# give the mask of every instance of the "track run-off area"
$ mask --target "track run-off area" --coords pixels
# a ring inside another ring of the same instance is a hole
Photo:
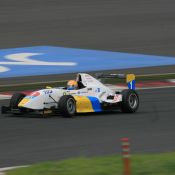
[[[121,0],[94,0],[90,1],[74,0],[70,1],[60,0],[7,0],[0,3],[0,47],[5,53],[7,48],[16,48],[46,46],[107,51],[147,55],[162,56],[170,59],[175,57],[175,22],[175,1],[171,0],[140,1],[136,0],[129,0],[125,1]],[[134,114],[111,113],[79,115],[74,118],[67,119],[57,116],[46,118],[32,117],[28,116],[20,117],[13,117],[9,115],[0,115],[0,167],[14,166],[30,164],[41,161],[58,160],[79,156],[85,156],[106,155],[120,153],[120,137],[130,137],[132,152],[141,153],[170,152],[175,150],[175,130],[174,126],[175,120],[175,88],[166,88],[161,89],[139,90],[140,100],[140,107],[138,112]],[[175,69],[174,63],[152,65],[147,61],[147,65],[152,67],[136,68],[133,65],[130,69],[123,67],[121,71],[119,65],[114,72],[121,73],[151,74],[160,73],[174,73]],[[0,76],[0,84],[13,84],[34,82],[41,81],[51,81],[63,79],[65,75],[47,75],[48,76],[5,78],[6,76]],[[9,60],[0,59],[0,63],[9,61],[13,62],[16,58],[7,51],[6,55]],[[7,72],[15,67],[7,66],[6,62],[1,65],[1,71]],[[7,105],[10,100],[1,100],[0,105]],[[19,71],[23,72],[23,67],[18,67]],[[69,74],[66,79],[73,76]],[[39,61],[42,61],[38,55]]]

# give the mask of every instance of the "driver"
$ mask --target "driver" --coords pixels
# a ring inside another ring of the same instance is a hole
[[[67,89],[70,90],[74,90],[78,89],[78,85],[77,81],[73,80],[69,80],[67,83]]]

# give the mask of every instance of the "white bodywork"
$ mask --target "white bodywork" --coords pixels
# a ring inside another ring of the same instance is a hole
[[[116,94],[116,91],[120,91],[116,88],[117,89],[110,88],[101,83],[101,82],[90,75],[85,73],[78,73],[76,80],[80,83],[77,83],[82,85],[83,86],[76,90],[69,90],[62,88],[54,88],[44,89],[37,91],[34,92],[27,96],[20,102],[18,106],[21,107],[25,107],[31,109],[41,110],[46,108],[47,109],[51,108],[52,107],[57,107],[57,103],[62,96],[70,94],[74,96],[89,96],[96,97],[99,101],[100,103],[104,102],[109,103],[117,103],[121,101],[122,101],[122,95],[120,94]],[[111,99],[106,98],[110,96],[115,97]]]

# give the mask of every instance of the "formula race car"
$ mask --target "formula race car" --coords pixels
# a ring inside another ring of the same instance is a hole
[[[1,112],[4,113],[21,114],[34,113],[38,113],[43,115],[52,113],[53,114],[60,114],[64,117],[71,117],[78,113],[100,112],[107,111],[111,111],[120,110],[126,113],[132,113],[136,112],[139,106],[139,97],[135,89],[135,75],[133,74],[124,75],[120,74],[98,74],[97,79],[88,74],[84,73],[78,73],[76,80],[78,86],[76,90],[69,90],[64,87],[48,88],[32,92],[29,96],[22,93],[14,93],[10,101],[10,105],[7,107],[2,105]],[[116,86],[108,86],[102,83],[98,78],[126,78],[127,86],[128,84],[128,89],[121,90]]]

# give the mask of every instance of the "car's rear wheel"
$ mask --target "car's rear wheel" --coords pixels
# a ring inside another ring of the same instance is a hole
[[[74,98],[70,95],[63,95],[60,99],[58,103],[58,109],[62,116],[65,117],[71,117],[75,115],[76,111],[76,102]]]
[[[121,107],[121,111],[127,113],[133,113],[137,111],[139,106],[139,97],[136,91],[129,89],[130,90],[126,90],[122,91],[122,98]]]

